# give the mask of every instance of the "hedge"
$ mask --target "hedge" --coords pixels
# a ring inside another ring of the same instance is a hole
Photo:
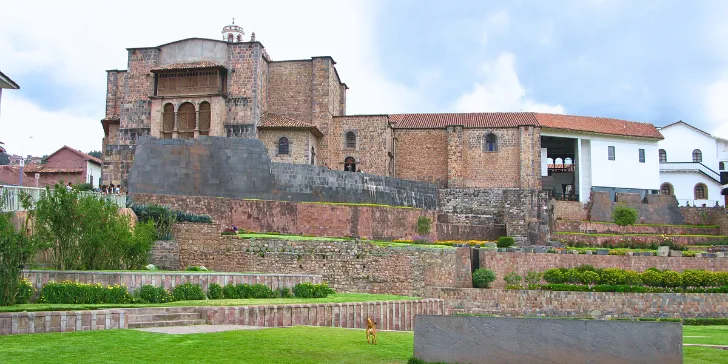
[[[679,272],[669,270],[661,271],[655,268],[651,268],[641,273],[634,271],[615,268],[593,269],[581,270],[577,268],[553,268],[543,272],[543,279],[550,284],[562,284],[566,283],[592,285],[596,284],[618,286],[640,286],[670,288],[700,288],[728,286],[728,272],[718,272],[703,270],[687,270]]]

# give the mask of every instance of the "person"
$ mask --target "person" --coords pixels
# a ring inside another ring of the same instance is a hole
[[[71,191],[73,189],[72,184],[70,181],[66,187],[67,191]]]

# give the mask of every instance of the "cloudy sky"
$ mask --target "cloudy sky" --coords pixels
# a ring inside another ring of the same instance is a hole
[[[100,122],[105,112],[105,69],[126,69],[127,47],[152,46],[190,37],[220,38],[220,29],[234,17],[249,35],[253,30],[274,60],[297,59],[328,54],[335,58],[341,79],[349,85],[348,113],[535,111],[621,118],[664,125],[680,119],[728,139],[728,4],[726,0],[552,0],[468,1],[464,0],[318,1],[128,1],[66,1],[14,1],[3,4],[3,20],[0,24],[0,70],[20,84],[21,89],[3,92],[0,120],[0,139],[11,153],[46,155],[66,144],[84,151],[99,150],[103,134]]]

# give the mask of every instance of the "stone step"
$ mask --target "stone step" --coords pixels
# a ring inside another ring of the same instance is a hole
[[[183,326],[202,325],[206,324],[206,320],[202,319],[195,319],[193,320],[179,320],[159,321],[141,322],[129,323],[128,326],[129,329],[140,328],[161,327],[178,326]]]
[[[150,307],[146,308],[142,308],[130,309],[126,311],[130,315],[156,314],[189,313],[197,313],[197,307]]]
[[[201,319],[201,315],[198,313],[151,313],[147,314],[132,314],[128,316],[128,323],[146,322],[163,321],[188,320],[197,320]]]

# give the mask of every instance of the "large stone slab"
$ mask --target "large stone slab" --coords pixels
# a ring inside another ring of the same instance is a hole
[[[415,321],[414,356],[427,362],[465,363],[474,364],[526,363],[535,364],[568,363],[613,364],[661,363],[665,364],[682,363],[683,354],[682,327],[681,323],[551,319],[501,318],[474,316],[445,316],[417,315]]]

